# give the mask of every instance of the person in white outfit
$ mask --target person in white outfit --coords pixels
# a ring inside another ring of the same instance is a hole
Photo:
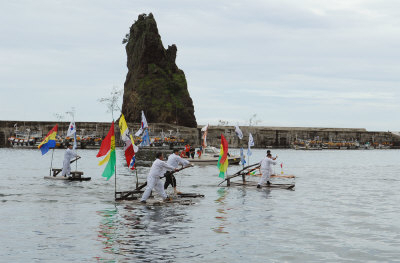
[[[163,154],[160,152],[156,154],[156,159],[153,163],[149,173],[147,177],[147,185],[146,189],[141,198],[141,202],[144,204],[149,197],[153,188],[165,201],[168,197],[165,191],[161,179],[164,175],[166,171],[178,170],[172,166],[163,161],[164,159]]]
[[[190,162],[184,159],[179,156],[179,150],[177,149],[175,149],[171,155],[168,158],[167,164],[168,164],[176,169],[180,166],[179,165],[185,166],[189,166],[190,164]],[[167,171],[164,176],[165,176],[166,180],[164,185],[164,189],[166,190],[170,184],[171,184],[174,189],[174,193],[177,194],[181,193],[177,191],[176,186],[176,180],[175,176],[171,173]]]
[[[65,176],[70,176],[71,168],[71,167],[70,163],[73,158],[78,157],[79,157],[76,153],[72,148],[73,148],[71,144],[68,144],[64,156],[62,174],[62,176],[67,177]]]
[[[260,170],[262,175],[259,182],[257,186],[257,188],[261,188],[261,185],[265,183],[266,181],[267,185],[270,185],[269,179],[273,171],[272,170],[272,165],[276,165],[276,163],[277,163],[275,159],[273,159],[271,153],[267,153],[267,155],[260,163]]]

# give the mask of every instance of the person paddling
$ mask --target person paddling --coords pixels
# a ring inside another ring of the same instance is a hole
[[[179,156],[179,151],[178,149],[174,149],[173,154],[171,154],[168,158],[167,164],[177,169],[179,165],[186,166],[190,166],[190,162],[184,159]],[[176,180],[175,176],[171,173],[167,171],[164,176],[165,176],[166,180],[164,185],[164,189],[166,190],[170,184],[171,184],[174,189],[174,193],[177,194],[181,193],[177,191],[176,186]]]
[[[65,177],[68,176],[70,176],[71,168],[71,167],[70,163],[73,158],[78,157],[79,157],[73,149],[73,147],[72,145],[68,143],[67,146],[67,148],[64,155],[63,166],[62,173],[61,175]]]
[[[270,185],[270,181],[269,180],[272,173],[272,165],[276,165],[276,156],[273,160],[271,153],[267,153],[267,156],[261,161],[260,165],[260,170],[262,174],[262,175],[259,182],[257,186],[257,188],[261,188],[261,185],[265,183],[266,181],[267,185]]]
[[[149,197],[153,189],[162,197],[164,201],[168,199],[168,197],[166,193],[165,192],[161,179],[164,175],[166,171],[170,171],[177,170],[179,169],[176,169],[170,165],[163,161],[164,157],[162,153],[158,152],[156,155],[156,159],[153,163],[149,173],[147,177],[147,185],[146,189],[141,198],[141,203],[146,203],[146,201]]]

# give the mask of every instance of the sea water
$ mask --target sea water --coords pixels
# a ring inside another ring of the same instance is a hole
[[[275,183],[295,182],[295,191],[280,189],[257,189],[253,187],[228,187],[224,184],[219,186],[218,170],[215,165],[194,167],[183,170],[176,175],[179,191],[204,194],[205,198],[193,199],[193,205],[168,204],[160,206],[138,205],[130,201],[114,202],[114,176],[108,182],[101,176],[104,166],[97,166],[96,150],[77,150],[82,157],[76,166],[93,180],[82,182],[70,182],[42,179],[49,174],[52,151],[42,156],[39,150],[0,149],[0,262],[245,262],[400,262],[400,150],[343,150],[303,151],[272,149],[273,155],[278,155],[278,164],[274,168],[276,173],[295,175],[295,179],[273,179]],[[117,148],[117,191],[133,190],[136,184],[136,174],[124,165],[123,152]],[[64,150],[54,150],[53,167],[61,168]],[[253,163],[261,160],[267,151],[254,149],[249,161]],[[139,182],[144,183],[150,167],[139,166],[137,170]],[[228,174],[233,174],[241,166],[228,166]],[[257,176],[248,180],[258,180]]]

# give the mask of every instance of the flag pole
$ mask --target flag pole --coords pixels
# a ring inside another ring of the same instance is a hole
[[[75,152],[76,150],[76,155],[77,153],[77,147],[76,136],[76,132],[75,130],[74,139],[74,145],[76,145]],[[77,168],[78,158],[76,161],[76,171],[78,171]]]
[[[135,167],[136,177],[136,187],[137,189],[139,184],[138,183],[138,177],[137,170]]]
[[[49,176],[51,176],[52,166],[54,151],[55,147],[54,146],[52,153],[51,164],[49,174]]]
[[[115,161],[115,165],[114,169],[115,173],[114,175],[115,181],[114,179],[115,183],[114,194],[114,199],[116,199],[117,191],[116,192],[117,188],[117,171],[116,173],[117,169],[116,163]],[[115,151],[115,156],[116,154],[116,149],[114,149]],[[113,121],[114,124],[114,119],[112,115]],[[113,130],[114,134],[115,134],[115,131],[114,131]],[[115,135],[114,136],[114,141],[115,139]],[[113,146],[116,148],[116,145]],[[114,129],[115,130],[115,127]]]
[[[74,144],[75,152],[77,155],[77,148],[76,133],[77,133],[76,124],[74,118],[75,113],[73,113],[73,120],[75,127],[74,140]],[[76,171],[78,171],[77,169],[78,159],[76,161]]]

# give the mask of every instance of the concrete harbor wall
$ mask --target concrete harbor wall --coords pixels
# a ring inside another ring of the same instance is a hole
[[[222,132],[232,147],[247,147],[249,133],[252,134],[256,148],[264,148],[268,147],[281,148],[288,148],[296,140],[301,139],[299,140],[317,139],[324,142],[335,141],[357,141],[363,144],[367,142],[373,143],[374,142],[382,144],[385,143],[392,143],[396,147],[400,147],[400,137],[390,132],[376,131],[368,131],[363,128],[329,128],[307,127],[266,127],[254,126],[250,127],[242,126],[240,128],[244,135],[243,139],[239,140],[235,133],[235,128],[232,126],[210,126],[207,139],[210,145],[219,145],[220,135]]]
[[[390,132],[376,131],[368,131],[362,128],[324,128],[302,127],[281,127],[241,126],[244,136],[243,140],[239,140],[235,133],[235,128],[232,126],[209,126],[207,139],[208,145],[219,146],[221,132],[226,137],[231,148],[247,147],[248,137],[249,133],[252,133],[255,144],[254,148],[264,148],[268,147],[283,148],[288,148],[292,142],[298,139],[317,139],[323,141],[352,141],[356,140],[361,143],[371,142],[369,143],[391,143],[396,147],[400,147],[400,136]],[[7,139],[15,134],[16,126],[20,132],[26,132],[28,128],[33,133],[39,133],[44,137],[57,122],[25,121],[0,121],[0,147],[7,147],[8,143]],[[201,125],[196,128],[190,128],[168,124],[156,123],[149,124],[151,136],[160,136],[162,132],[167,135],[169,134],[176,135],[177,131],[179,137],[192,145],[199,146],[201,139]],[[111,123],[99,122],[77,122],[78,135],[95,135],[103,138],[107,133]],[[69,122],[58,122],[59,126],[59,134],[65,135]],[[127,123],[131,131],[136,132],[139,128],[139,124]],[[116,124],[116,141],[119,142],[119,130]]]
[[[65,136],[68,128],[69,122],[54,122],[30,121],[0,121],[0,147],[8,147],[8,138],[16,135],[16,126],[18,131],[27,133],[27,129],[29,129],[31,134],[37,133],[44,137],[57,123],[59,124],[58,134]],[[195,145],[200,144],[199,139],[199,130],[196,128],[190,128],[166,124],[161,124],[154,123],[149,124],[150,132],[150,136],[160,136],[162,132],[167,135],[171,134],[176,135],[178,130],[178,136]],[[77,130],[77,134],[83,136],[92,135],[104,138],[109,131],[111,123],[109,122],[76,122]],[[131,133],[135,133],[140,128],[140,124],[127,123]],[[115,132],[117,146],[120,142],[120,134],[117,122],[115,126],[116,127]]]

